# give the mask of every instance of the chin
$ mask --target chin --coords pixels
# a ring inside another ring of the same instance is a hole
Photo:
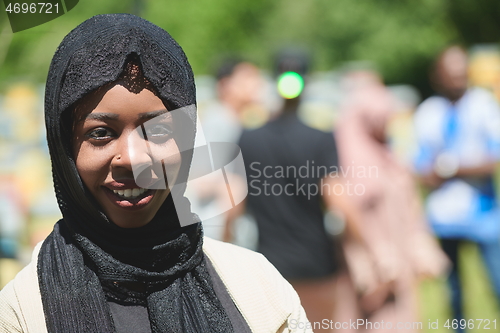
[[[145,217],[145,216],[141,214],[143,216],[134,216],[135,214],[128,213],[124,217],[121,213],[120,216],[116,216],[116,214],[107,214],[110,218],[111,221],[116,225],[122,228],[137,228],[146,225],[152,220],[153,216],[149,216]]]

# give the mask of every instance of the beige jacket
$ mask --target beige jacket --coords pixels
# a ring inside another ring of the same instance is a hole
[[[230,295],[252,331],[256,333],[264,333],[313,332],[307,328],[307,318],[296,293],[292,287],[262,255],[243,248],[206,238],[204,242],[204,251],[227,288]],[[0,293],[0,332],[47,333],[37,275],[37,260],[41,242],[34,250],[31,263],[22,270]]]

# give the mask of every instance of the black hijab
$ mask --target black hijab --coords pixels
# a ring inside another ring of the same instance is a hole
[[[84,22],[66,36],[57,50],[51,64],[46,85],[45,108],[47,136],[52,165],[55,192],[63,217],[42,245],[38,259],[38,277],[48,332],[53,333],[82,332],[115,332],[113,321],[107,301],[147,306],[152,332],[233,332],[230,321],[215,293],[203,257],[201,224],[197,221],[181,188],[169,195],[152,221],[143,227],[128,229],[118,227],[108,219],[83,184],[77,172],[71,145],[72,138],[73,108],[83,97],[99,88],[118,79],[130,61],[137,62],[145,78],[149,81],[169,111],[195,105],[196,101],[193,72],[182,49],[166,31],[141,18],[126,14],[98,15]],[[191,134],[188,139],[192,148],[194,141],[196,108],[192,107],[173,121]],[[183,168],[188,171],[193,151],[188,149],[182,155]],[[190,217],[194,222],[186,227],[180,227],[179,219],[181,215]],[[187,173],[180,178],[187,180]]]

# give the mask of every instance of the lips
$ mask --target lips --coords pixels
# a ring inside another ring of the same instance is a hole
[[[111,189],[105,186],[102,186],[104,192],[110,201],[117,206],[129,210],[133,210],[140,209],[144,207],[151,202],[155,194],[156,190],[150,190],[143,188],[136,187],[130,188],[115,189]]]
[[[112,190],[113,192],[119,196],[124,198],[125,199],[132,199],[132,200],[137,198],[142,194],[148,190],[144,188],[134,188],[132,189],[116,190]]]

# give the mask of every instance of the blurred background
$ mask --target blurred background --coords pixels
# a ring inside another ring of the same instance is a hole
[[[292,46],[309,50],[313,61],[298,116],[309,126],[325,131],[334,130],[340,116],[343,99],[343,78],[348,71],[363,69],[377,72],[399,102],[388,129],[390,147],[404,165],[410,165],[416,145],[412,128],[412,115],[419,103],[434,93],[428,77],[434,59],[447,45],[460,44],[469,50],[469,85],[485,87],[500,99],[500,2],[496,0],[422,0],[418,1],[284,0],[192,0],[188,1],[114,0],[81,0],[75,8],[63,16],[42,25],[13,34],[2,2],[0,10],[0,170],[0,286],[4,285],[29,261],[32,248],[48,234],[60,215],[53,191],[43,118],[43,97],[45,80],[51,59],[62,38],[82,21],[96,14],[111,13],[133,13],[153,22],[168,31],[182,46],[193,68],[197,81],[199,113],[202,120],[210,117],[210,107],[218,97],[216,73],[225,58],[238,58],[254,64],[259,70],[262,80],[258,96],[239,113],[243,128],[257,128],[274,116],[281,106],[273,75],[273,55],[282,48]],[[500,311],[476,246],[470,242],[462,250],[465,313],[468,318],[500,319]],[[419,311],[424,330],[428,331],[427,321],[444,320],[452,317],[445,277],[419,282]],[[332,234],[341,234],[343,228],[333,225]],[[435,332],[449,331],[441,326]]]

